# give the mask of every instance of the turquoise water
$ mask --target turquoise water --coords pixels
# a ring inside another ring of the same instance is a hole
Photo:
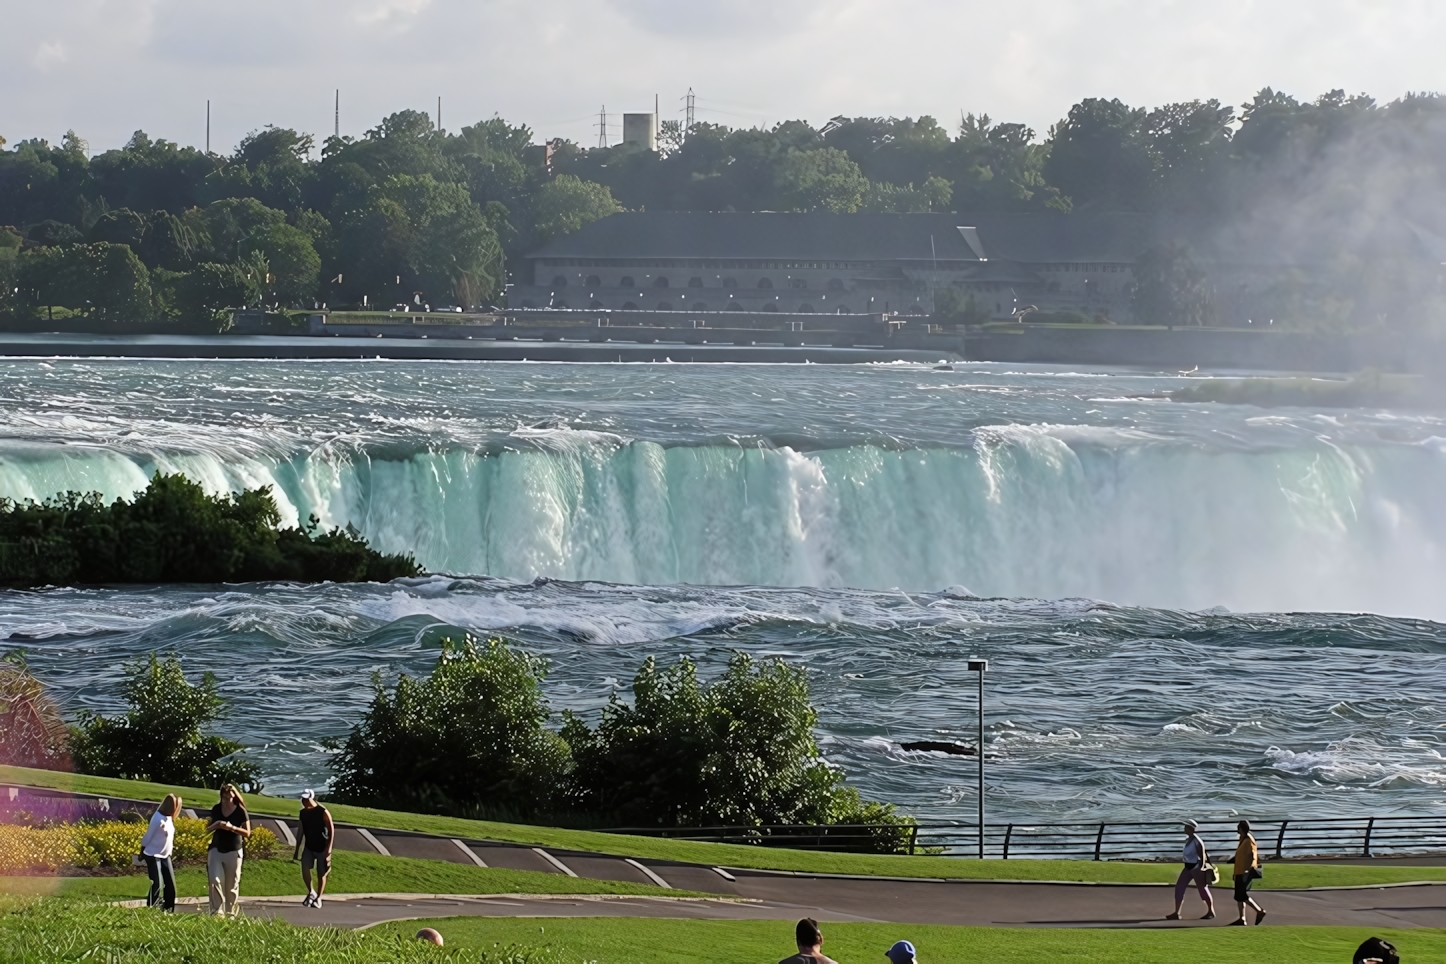
[[[190,667],[217,669],[236,707],[227,728],[254,747],[277,791],[325,780],[324,738],[343,734],[368,700],[370,673],[426,672],[439,634],[463,629],[504,632],[553,660],[547,689],[556,707],[595,711],[647,655],[691,654],[716,668],[735,647],[810,664],[826,753],[863,789],[927,817],[967,817],[975,805],[968,762],[900,751],[899,740],[968,736],[976,708],[964,658],[978,652],[992,660],[987,705],[995,813],[1019,819],[1141,818],[1183,808],[1198,815],[1438,812],[1441,783],[1443,593],[1446,553],[1446,431],[1439,413],[1278,409],[1177,404],[1158,397],[1182,381],[1156,372],[1018,370],[1005,366],[722,366],[360,362],[49,361],[0,363],[0,496],[25,499],[71,488],[127,495],[157,469],[185,472],[216,491],[270,483],[287,517],[354,525],[382,548],[411,550],[440,577],[367,587],[246,586],[0,594],[0,635],[21,646],[70,708],[112,709],[122,662],[154,649],[179,651]]]

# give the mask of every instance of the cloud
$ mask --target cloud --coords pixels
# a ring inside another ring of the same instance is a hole
[[[98,151],[123,142],[134,129],[195,145],[204,137],[205,100],[213,104],[213,145],[227,147],[266,122],[329,133],[334,89],[342,90],[342,133],[359,133],[401,108],[432,110],[440,94],[449,128],[497,113],[544,136],[596,142],[592,122],[601,103],[613,111],[650,109],[657,93],[667,116],[680,116],[684,91],[695,89],[701,118],[737,126],[799,118],[820,122],[836,114],[932,115],[952,125],[962,110],[1027,123],[1042,134],[1083,96],[1117,97],[1142,106],[1211,96],[1238,105],[1267,85],[1307,98],[1338,87],[1388,100],[1408,91],[1443,87],[1437,38],[1446,33],[1446,5],[1418,0],[1334,0],[1264,4],[1254,0],[1018,0],[1010,4],[964,0],[421,0],[1,0],[0,81],[8,95],[0,132],[13,141],[77,129]]]

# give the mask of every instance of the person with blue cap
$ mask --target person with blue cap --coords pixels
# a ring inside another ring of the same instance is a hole
[[[914,945],[906,940],[900,940],[883,953],[890,960],[891,964],[917,964]]]

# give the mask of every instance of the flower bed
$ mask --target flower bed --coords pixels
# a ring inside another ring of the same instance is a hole
[[[0,824],[0,874],[53,872],[68,868],[87,870],[106,868],[130,868],[132,857],[138,854],[146,823],[111,820],[52,825],[41,828]],[[204,831],[205,820],[184,818],[177,819],[173,858],[176,863],[195,862],[205,860],[210,835]],[[246,847],[248,858],[266,859],[274,855],[279,842],[270,829],[256,827]]]

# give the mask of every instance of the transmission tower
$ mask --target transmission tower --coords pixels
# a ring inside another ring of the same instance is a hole
[[[597,126],[599,130],[598,148],[608,148],[607,135],[607,117],[605,105],[603,105],[600,111]]]

